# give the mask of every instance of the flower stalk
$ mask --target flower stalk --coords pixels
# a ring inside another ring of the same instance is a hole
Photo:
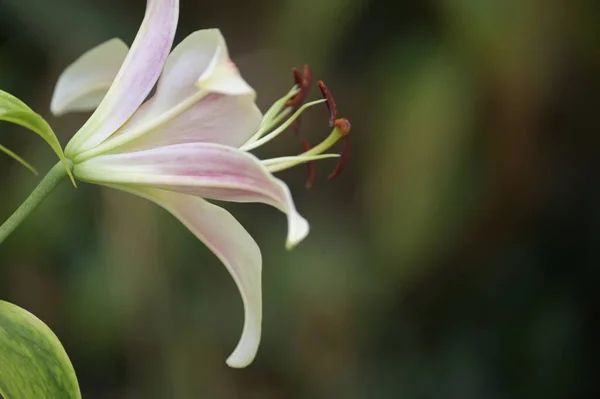
[[[29,214],[35,210],[38,206],[58,185],[67,175],[67,171],[61,161],[55,164],[29,196],[9,218],[0,226],[0,244],[22,223]],[[72,163],[68,162],[70,167],[72,168]]]

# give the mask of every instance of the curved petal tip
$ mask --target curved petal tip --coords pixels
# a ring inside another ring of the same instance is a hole
[[[237,346],[226,362],[231,368],[242,368],[248,366],[254,359],[257,353],[261,338],[262,310],[262,297],[261,280],[262,258],[259,247],[251,236],[229,212],[222,208],[195,196],[150,188],[130,185],[110,185],[111,187],[123,190],[150,200],[163,207],[177,218],[213,252],[224,264],[233,278],[241,294],[244,310],[244,322],[241,337]]]
[[[255,358],[259,347],[261,335],[261,330],[260,321],[255,320],[251,320],[246,316],[242,336],[237,346],[230,356],[227,358],[226,363],[229,367],[236,368],[244,368],[251,364]]]
[[[54,116],[61,116],[66,113],[80,111],[93,111],[101,102],[117,74],[128,52],[128,47],[121,39],[115,38],[105,42],[86,52],[66,69],[59,77],[51,101],[50,109]]]
[[[288,217],[288,233],[286,243],[286,249],[291,250],[305,238],[308,234],[310,230],[310,226],[306,219],[302,217],[299,213],[292,211]]]
[[[241,76],[236,66],[230,58],[225,40],[221,33],[217,28],[198,32],[198,41],[203,40],[205,41],[210,40],[215,46],[214,54],[211,61],[208,66],[197,80],[196,85],[199,89],[230,95],[245,95],[249,94],[256,95],[254,90]]]

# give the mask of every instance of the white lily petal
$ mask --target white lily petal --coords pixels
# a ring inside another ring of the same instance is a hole
[[[128,47],[122,40],[115,38],[101,44],[85,53],[65,70],[58,79],[51,102],[51,111],[54,115],[59,116],[69,112],[82,111],[93,111],[101,102],[115,78],[127,55]]]
[[[127,56],[108,92],[94,113],[68,144],[65,153],[71,158],[84,151],[93,148],[111,135],[128,120],[139,107],[149,94],[159,77],[173,42],[179,13],[179,0],[147,0],[147,4],[145,16],[137,35]]]
[[[197,93],[198,89],[195,84],[199,76],[206,72],[217,55],[220,47],[225,45],[224,39],[218,29],[205,29],[194,32],[186,37],[181,43],[176,46],[167,59],[163,72],[159,80],[156,93],[148,103],[149,107],[153,113],[162,113]]]
[[[126,184],[151,186],[162,189],[196,195],[205,198],[237,202],[261,202],[276,207],[288,215],[288,232],[286,247],[291,248],[301,241],[309,232],[308,222],[296,211],[291,194],[286,184],[271,175],[256,157],[232,147],[209,143],[187,143],[128,153],[97,156],[74,166],[73,172],[77,178],[89,182],[103,184]]]
[[[115,148],[112,152],[129,152],[175,144],[190,143],[216,143],[234,147],[239,147],[249,139],[259,126],[262,116],[254,101],[254,95],[229,96],[215,93],[207,96],[194,106],[166,124]],[[110,145],[111,139],[106,143]]]
[[[216,52],[210,64],[201,76],[199,76],[196,85],[201,89],[212,92],[217,92],[230,95],[240,95],[254,93],[254,91],[251,87],[241,76],[236,66],[230,58],[225,40],[219,31],[219,41]]]
[[[239,343],[227,360],[227,364],[231,367],[240,368],[246,367],[254,360],[259,346],[261,334],[262,308],[261,274],[262,260],[260,249],[252,237],[236,219],[226,210],[197,197],[189,195],[148,188],[136,188],[129,186],[111,186],[141,196],[155,202],[177,218],[217,256],[224,264],[233,278],[242,297],[244,308],[244,326]]]
[[[224,46],[224,39],[218,29],[208,29],[194,32],[183,40],[168,57],[164,70],[158,82],[156,92],[153,97],[141,106],[127,123],[105,142],[79,158],[84,159],[101,153],[137,150],[172,144],[195,142],[212,142],[239,147],[256,131],[263,116],[254,102],[256,96],[253,90],[240,95],[233,96],[210,92],[196,87],[196,81],[218,57],[220,47]]]

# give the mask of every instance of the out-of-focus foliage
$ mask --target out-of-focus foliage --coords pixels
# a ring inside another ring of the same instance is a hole
[[[53,326],[74,363],[85,398],[533,398],[586,398],[596,396],[600,297],[600,184],[600,46],[600,3],[587,0],[310,0],[209,1],[183,0],[178,40],[198,28],[219,27],[227,38],[232,57],[257,92],[263,110],[291,87],[290,67],[310,63],[317,78],[325,80],[337,99],[340,114],[352,120],[352,162],[337,181],[325,180],[334,160],[318,163],[319,180],[313,190],[304,190],[304,167],[282,173],[312,229],[308,239],[291,252],[284,251],[285,221],[283,216],[261,204],[228,206],[256,238],[264,252],[264,335],[257,359],[247,370],[231,370],[223,362],[237,341],[242,324],[241,301],[227,273],[216,258],[170,215],[142,199],[85,184],[76,189],[65,183],[0,248],[0,298],[22,305]],[[143,14],[145,0],[1,0],[0,5],[0,89],[13,93],[46,118],[53,86],[61,70],[84,51],[116,35],[130,43]],[[7,217],[38,181],[10,158],[0,157],[0,217]],[[45,145],[7,125],[1,125],[2,142],[44,171],[55,161]],[[311,109],[302,120],[301,135],[315,142],[328,133],[326,110]],[[86,114],[48,119],[64,145],[85,119]],[[280,155],[301,151],[300,139],[290,132],[271,143],[265,151]]]

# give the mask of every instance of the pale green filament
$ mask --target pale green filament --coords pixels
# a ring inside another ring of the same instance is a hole
[[[309,107],[322,103],[326,101],[325,99],[321,99],[305,104],[296,111],[292,116],[276,129],[270,133],[263,137],[253,142],[246,144],[240,148],[243,151],[250,151],[261,146],[270,141],[287,129],[299,117],[302,112]]]
[[[274,168],[281,164],[287,164],[296,162],[303,163],[325,159],[332,158],[339,158],[340,154],[327,153],[329,154],[324,154],[308,156],[299,155],[295,156],[287,156],[263,160],[261,162],[270,172]]]
[[[284,107],[287,102],[301,91],[298,86],[294,86],[285,96],[275,102],[265,113],[257,130],[244,145],[248,145],[259,139],[287,117],[292,111],[291,107]]]
[[[331,133],[326,139],[316,146],[305,152],[295,157],[289,157],[290,161],[282,161],[272,164],[268,164],[267,168],[272,173],[284,170],[312,160],[311,157],[320,156],[340,140],[344,136],[338,127],[335,127]],[[329,156],[338,154],[325,154],[324,158]],[[263,163],[267,161],[263,161]]]

